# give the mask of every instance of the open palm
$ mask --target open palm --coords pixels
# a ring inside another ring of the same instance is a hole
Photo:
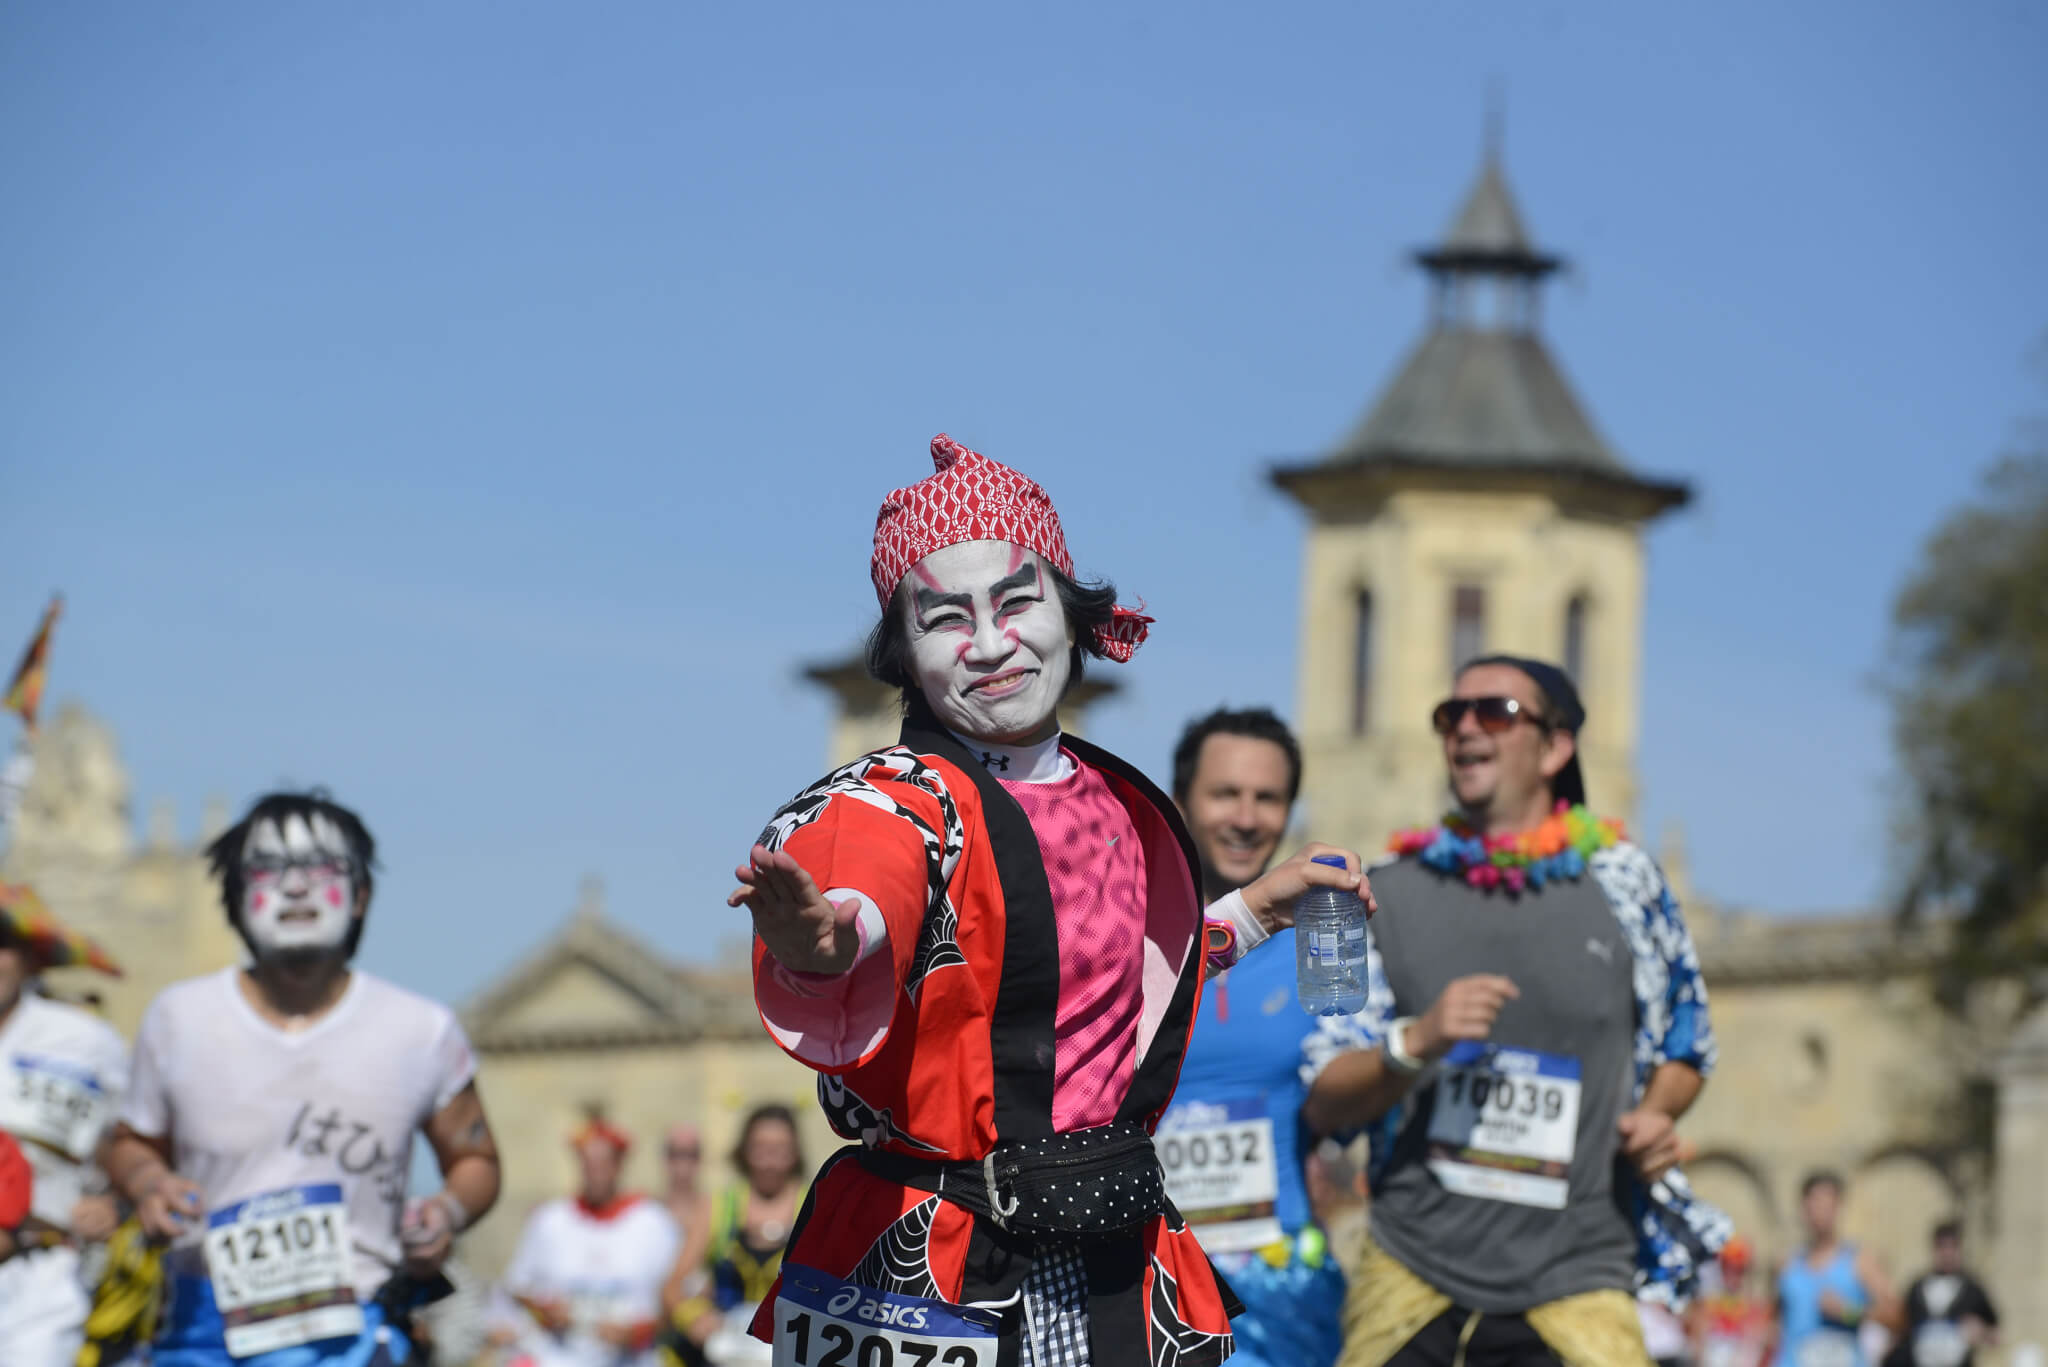
[[[734,871],[742,886],[728,896],[728,906],[749,908],[757,935],[776,960],[793,971],[834,974],[852,968],[858,949],[858,935],[854,925],[859,903],[851,899],[838,905],[827,899],[811,876],[792,855],[754,844],[749,862]]]

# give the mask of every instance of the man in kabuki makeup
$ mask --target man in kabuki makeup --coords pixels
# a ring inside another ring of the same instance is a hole
[[[883,614],[868,643],[870,672],[905,693],[902,741],[832,772],[782,808],[754,846],[730,901],[754,917],[756,999],[768,1031],[787,1052],[819,1072],[819,1098],[836,1132],[858,1143],[827,1161],[800,1213],[779,1284],[753,1322],[755,1336],[775,1342],[777,1362],[887,1361],[982,1367],[1217,1363],[1229,1355],[1236,1302],[1165,1195],[1149,1133],[1172,1094],[1207,967],[1221,969],[1291,918],[1291,902],[1314,883],[1352,890],[1372,907],[1356,856],[1313,845],[1203,912],[1196,855],[1172,802],[1128,764],[1059,730],[1056,708],[1090,656],[1127,661],[1151,620],[1115,604],[1112,587],[1078,583],[1055,509],[1037,483],[940,435],[931,445],[936,474],[886,497],[877,520],[871,574]],[[1341,867],[1311,863],[1317,853],[1342,856]]]
[[[351,967],[371,898],[375,843],[357,815],[317,792],[268,794],[208,848],[230,922],[249,948],[251,964],[172,985],[150,1004],[137,1035],[132,1081],[106,1165],[151,1237],[171,1241],[164,1266],[169,1295],[154,1351],[156,1367],[393,1367],[412,1359],[406,1312],[433,1292],[455,1235],[490,1208],[500,1189],[496,1149],[474,1082],[476,1060],[451,1010]],[[405,1201],[414,1134],[426,1134],[445,1186],[424,1201]]]

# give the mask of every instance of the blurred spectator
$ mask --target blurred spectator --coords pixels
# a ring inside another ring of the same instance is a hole
[[[662,1285],[679,1252],[682,1238],[662,1205],[620,1190],[620,1173],[631,1142],[627,1135],[595,1117],[572,1140],[581,1173],[577,1196],[544,1202],[529,1218],[503,1283],[507,1295],[523,1314],[501,1321],[493,1342],[513,1341],[529,1367],[653,1367]]]
[[[747,1327],[759,1305],[774,1285],[805,1189],[808,1175],[794,1113],[786,1105],[770,1103],[757,1106],[747,1116],[730,1160],[742,1180],[721,1192],[712,1210],[705,1263],[709,1276],[702,1290],[681,1299],[670,1318],[674,1332],[664,1338],[665,1353],[688,1367],[770,1361],[768,1345],[747,1336]],[[670,1276],[671,1288],[688,1278],[685,1268]]]
[[[1684,1322],[1666,1303],[1642,1297],[1636,1304],[1647,1355],[1659,1367],[1686,1367],[1690,1360],[1689,1345]]]
[[[1995,1342],[1998,1315],[1985,1289],[1964,1267],[1961,1222],[1951,1219],[1935,1226],[1932,1235],[1932,1268],[1911,1284],[1904,1303],[1904,1333],[1884,1362],[1884,1367],[1972,1367],[1975,1348]]]
[[[1806,1227],[1807,1241],[1778,1274],[1779,1345],[1776,1361],[1780,1367],[1865,1367],[1869,1360],[1861,1335],[1867,1320],[1889,1328],[1898,1323],[1898,1303],[1890,1282],[1873,1254],[1841,1239],[1837,1226],[1844,1181],[1832,1172],[1817,1172],[1807,1177],[1801,1188],[1801,1214]]]
[[[1773,1319],[1768,1299],[1755,1289],[1753,1251],[1748,1241],[1738,1236],[1726,1243],[1715,1265],[1705,1273],[1703,1293],[1687,1315],[1698,1367],[1761,1367],[1769,1355]]]
[[[682,1253],[663,1293],[663,1306],[667,1312],[687,1297],[700,1294],[709,1277],[705,1259],[711,1232],[711,1201],[701,1185],[703,1139],[695,1125],[681,1124],[671,1129],[665,1139],[663,1152],[666,1183],[664,1203],[683,1235]]]

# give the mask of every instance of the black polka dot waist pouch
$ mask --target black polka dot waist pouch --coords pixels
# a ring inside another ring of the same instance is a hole
[[[1013,1232],[1038,1238],[1068,1238],[1119,1234],[1138,1228],[1167,1209],[1162,1170],[1152,1140],[1140,1124],[1122,1124],[1001,1143],[980,1162],[921,1162],[869,1151],[861,1156],[864,1166],[894,1170],[887,1174],[936,1194]]]

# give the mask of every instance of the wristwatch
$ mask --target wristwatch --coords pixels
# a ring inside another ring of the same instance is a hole
[[[1414,1024],[1415,1017],[1401,1017],[1392,1022],[1387,1031],[1383,1043],[1383,1053],[1389,1066],[1398,1073],[1411,1076],[1420,1072],[1425,1065],[1425,1060],[1409,1052],[1405,1046],[1405,1038],[1408,1028]]]

